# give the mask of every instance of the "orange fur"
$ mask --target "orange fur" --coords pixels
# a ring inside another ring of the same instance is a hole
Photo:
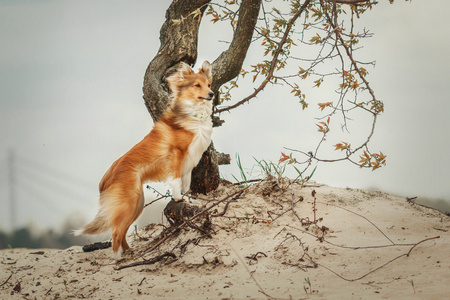
[[[97,234],[112,228],[113,251],[117,253],[121,248],[123,252],[129,248],[126,238],[126,234],[130,225],[139,217],[144,207],[143,184],[148,181],[168,181],[171,186],[173,197],[177,200],[181,200],[181,193],[187,192],[189,188],[192,169],[197,165],[203,153],[209,145],[211,140],[212,123],[211,119],[213,94],[210,88],[212,79],[211,72],[211,65],[206,60],[197,74],[186,63],[181,63],[180,68],[166,79],[172,92],[172,101],[170,106],[147,136],[130,150],[112,164],[99,183],[100,198],[99,202],[100,206],[99,211],[93,221],[80,230],[74,233],[79,234]]]

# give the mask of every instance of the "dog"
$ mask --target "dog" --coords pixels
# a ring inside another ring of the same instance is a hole
[[[119,258],[122,253],[130,248],[126,240],[126,234],[130,226],[142,213],[144,205],[143,185],[148,181],[163,181],[168,183],[175,201],[181,201],[183,196],[190,188],[192,170],[197,164],[211,143],[212,125],[212,105],[214,94],[211,89],[212,77],[212,67],[206,60],[196,74],[187,63],[181,62],[179,68],[172,74],[168,76],[166,80],[171,91],[171,104],[156,123],[151,131],[145,138],[112,164],[99,183],[99,210],[93,221],[80,230],[75,231],[75,235],[94,235],[112,228],[112,250]]]

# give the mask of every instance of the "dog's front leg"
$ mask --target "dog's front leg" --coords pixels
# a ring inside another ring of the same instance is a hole
[[[181,178],[170,178],[167,183],[170,187],[172,192],[172,196],[175,200],[176,201],[181,201],[182,199],[182,193],[181,195],[182,187],[182,183]]]
[[[188,192],[190,188],[191,178],[191,172],[188,172],[182,176],[182,182],[181,193],[184,194]]]

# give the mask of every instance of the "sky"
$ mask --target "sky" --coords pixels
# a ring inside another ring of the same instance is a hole
[[[110,165],[150,131],[152,122],[142,100],[142,86],[145,69],[159,49],[159,30],[165,19],[168,1],[68,0],[0,0],[0,147],[0,229],[11,229],[11,192],[15,200],[16,226],[57,227],[67,218],[86,221],[95,214],[98,182]],[[450,42],[447,37],[449,2],[436,0],[406,2],[398,0],[391,6],[387,0],[381,0],[379,5],[358,20],[361,27],[368,29],[375,35],[364,42],[360,57],[377,62],[374,68],[368,68],[370,82],[378,98],[384,101],[386,112],[379,118],[371,146],[375,152],[380,150],[388,156],[388,166],[376,171],[365,170],[347,163],[318,165],[313,180],[337,187],[370,188],[388,192],[405,197],[424,197],[442,199],[450,203],[450,160],[447,156],[450,138],[447,119],[450,109],[448,88],[450,64]],[[232,165],[221,167],[222,176],[230,180],[240,175],[234,158],[239,155],[245,170],[257,175],[254,158],[277,162],[281,151],[288,152],[284,147],[310,151],[320,137],[314,125],[317,107],[304,111],[288,91],[269,87],[250,103],[228,114],[223,114],[224,126],[214,129],[213,142],[219,151],[231,154]],[[206,59],[212,62],[228,44],[232,32],[206,24],[200,30],[198,65]],[[366,127],[356,120],[350,124],[350,136],[364,137]],[[242,87],[235,95],[237,99],[248,94],[255,87],[249,84]],[[244,67],[249,67],[258,50],[256,46],[251,48]],[[323,96],[311,89],[313,96],[325,97],[331,93],[325,90]]]

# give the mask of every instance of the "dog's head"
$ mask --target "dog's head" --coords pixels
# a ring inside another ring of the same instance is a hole
[[[194,103],[205,102],[212,102],[214,95],[211,89],[212,73],[211,64],[207,61],[205,61],[199,71],[196,74],[187,63],[181,62],[178,70],[166,78],[174,100],[188,100]]]

